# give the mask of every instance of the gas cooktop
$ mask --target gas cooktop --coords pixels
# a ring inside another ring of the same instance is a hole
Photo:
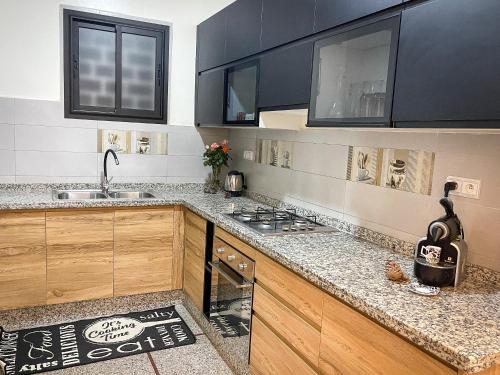
[[[267,209],[259,207],[257,209],[251,210],[243,208],[224,215],[237,221],[260,234],[266,236],[275,235],[298,234],[320,232],[333,232],[337,230],[317,222],[316,216],[307,216],[303,217],[298,215],[294,209],[275,209],[277,208]]]

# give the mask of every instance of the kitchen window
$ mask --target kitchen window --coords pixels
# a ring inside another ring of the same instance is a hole
[[[155,24],[70,10],[64,10],[64,77],[65,117],[73,118],[160,123],[167,123],[167,92],[169,40],[169,27]]]

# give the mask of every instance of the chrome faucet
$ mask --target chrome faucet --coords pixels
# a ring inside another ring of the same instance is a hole
[[[109,186],[110,181],[111,182],[112,178],[111,177],[108,181],[107,170],[107,157],[110,152],[113,156],[115,160],[115,164],[119,166],[119,161],[117,156],[114,150],[110,149],[109,149],[105,152],[104,157],[104,168],[103,166],[104,173],[103,178],[101,182],[101,188],[103,193],[108,194]]]

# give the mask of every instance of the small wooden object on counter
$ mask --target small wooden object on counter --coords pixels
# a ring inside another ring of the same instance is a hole
[[[206,245],[206,235],[207,221],[190,211],[186,209],[185,214],[185,224],[184,233],[185,237],[184,262],[184,271],[183,290],[201,312],[203,306],[205,253]]]
[[[167,208],[135,209],[117,210],[115,214],[114,235],[114,296],[122,296],[172,290],[173,239],[174,235],[174,207]]]
[[[10,213],[0,213],[0,310],[31,306],[42,305],[46,303],[46,255],[45,232],[45,212],[12,212]]]
[[[105,210],[67,210],[63,211],[47,212],[46,221],[47,256],[47,300],[49,304],[70,302],[111,297],[113,296],[113,222],[114,212]]]
[[[408,282],[409,280],[408,276],[402,271],[400,266],[397,262],[393,260],[389,260],[386,264],[385,272],[388,279],[392,281],[401,282]]]

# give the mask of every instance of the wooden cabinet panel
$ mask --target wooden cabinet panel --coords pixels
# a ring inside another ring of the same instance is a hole
[[[252,247],[234,236],[220,228],[216,226],[215,231],[215,236],[221,239],[227,243],[231,245],[240,252],[252,259],[255,259],[256,250]]]
[[[172,289],[182,289],[183,275],[184,251],[184,210],[182,206],[176,206],[174,212],[174,225],[173,232],[174,230],[173,245],[172,278]]]
[[[290,42],[312,34],[313,30],[316,0],[263,0],[262,15],[262,50],[264,50]]]
[[[250,365],[252,374],[267,375],[280,375],[299,374],[304,375],[311,374],[316,374],[316,372],[271,331],[264,323],[254,316],[252,323],[250,359]]]
[[[270,107],[297,105],[309,103],[311,89],[311,78],[313,54],[313,42],[307,42],[305,43],[297,44],[267,53],[260,58],[260,70],[258,107]]]
[[[325,296],[322,329],[321,334],[320,367],[322,374],[336,374],[340,371],[343,375],[360,374],[388,374],[413,375],[418,374],[447,375],[456,374],[456,372],[391,332],[344,304],[329,296]]]
[[[121,210],[115,211],[114,238],[114,295],[119,296],[164,291],[172,289],[172,275],[174,220],[174,208],[163,208],[161,209],[141,209]]]
[[[46,304],[46,257],[45,234],[45,212],[35,212],[31,213],[0,213],[0,310]]]
[[[46,221],[47,253],[47,303],[52,304],[109,297],[113,297],[113,221],[114,213],[110,211],[84,211],[71,210],[58,212],[47,212]]]
[[[288,304],[292,306],[307,320],[317,327],[321,327],[323,295],[323,292],[305,280],[270,259],[266,256],[259,253],[256,256],[256,279],[257,283],[264,285],[268,291],[270,290]]]
[[[203,306],[204,267],[205,261],[206,233],[206,221],[197,215],[187,210],[185,216],[185,238],[184,261],[184,274],[183,287],[184,291],[190,298],[198,309],[202,310]]]
[[[281,303],[269,293],[257,284],[255,284],[254,291],[253,309],[260,319],[268,325],[283,338],[286,343],[297,351],[305,359],[313,365],[317,367],[318,365],[320,345],[320,332],[298,316],[295,312]]]
[[[397,126],[428,127],[499,127],[498,122],[490,121],[500,119],[500,74],[498,68],[500,61],[500,45],[498,38],[500,27],[498,20],[500,12],[500,2],[496,0],[441,0],[423,2],[402,12],[395,88],[393,118]],[[454,121],[464,121],[463,125]]]
[[[316,32],[325,30],[383,10],[402,3],[402,0],[325,0],[317,0],[316,3],[315,30]]]

